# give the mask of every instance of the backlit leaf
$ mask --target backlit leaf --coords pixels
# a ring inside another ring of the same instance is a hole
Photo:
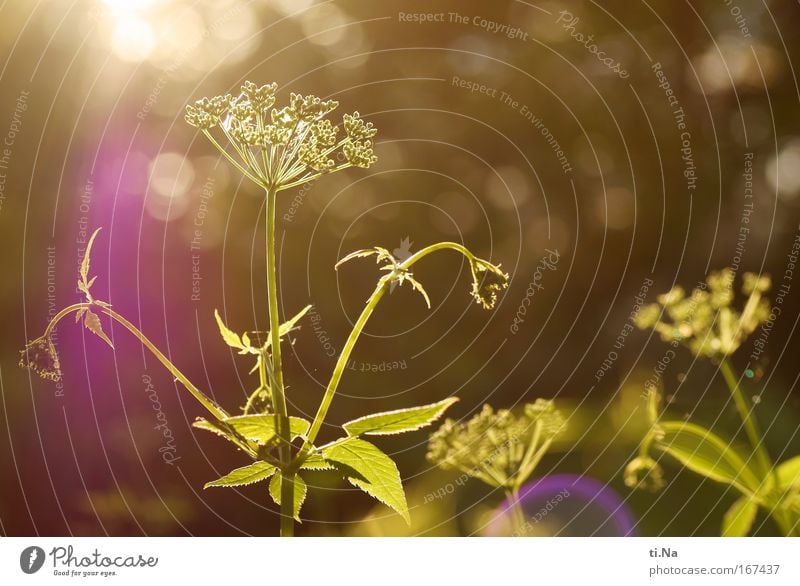
[[[333,469],[333,465],[328,462],[319,454],[311,454],[305,461],[302,465],[300,469],[313,470],[328,470]]]
[[[377,255],[376,262],[380,262],[382,260],[388,260],[395,264],[395,259],[387,249],[379,247],[368,249],[363,249],[352,252],[348,254],[336,263],[335,267],[338,271],[339,266],[353,259],[358,258],[367,257],[373,255]]]
[[[322,449],[323,457],[335,467],[352,484],[396,511],[410,524],[410,519],[406,500],[399,473],[395,463],[384,453],[371,443],[358,439],[351,439]]]
[[[245,439],[236,436],[232,428],[221,422],[207,420],[199,416],[192,424],[193,427],[209,431],[231,442],[244,451],[254,457],[256,456],[256,452],[253,446],[249,445]]]
[[[429,425],[441,417],[444,412],[459,399],[453,397],[433,404],[384,412],[365,416],[346,423],[342,426],[349,436],[356,436],[364,434],[371,435],[387,435],[413,431]]]
[[[204,488],[215,487],[232,487],[252,484],[263,480],[270,477],[276,472],[277,468],[273,465],[266,462],[256,462],[251,465],[236,469],[220,479],[206,483]]]
[[[307,305],[301,310],[293,317],[289,320],[280,325],[279,330],[279,334],[282,339],[286,334],[295,329],[296,325],[300,320],[312,307],[312,305]]]
[[[793,485],[800,483],[800,456],[796,456],[779,464],[776,469],[779,483],[781,489],[785,489]]]
[[[666,452],[695,472],[713,480],[733,485],[742,490],[756,492],[761,484],[753,471],[745,464],[745,460],[733,447],[709,430],[691,423],[679,421],[669,421],[658,424],[664,435],[657,443],[656,447]]]
[[[88,273],[90,268],[90,258],[92,246],[95,239],[97,235],[103,228],[97,228],[89,239],[80,268],[80,273],[83,283],[87,282]],[[86,287],[88,288],[91,284]],[[95,280],[93,278],[92,282]]]
[[[229,346],[238,349],[243,350],[247,349],[240,336],[228,328],[224,323],[218,311],[215,308],[215,317],[222,337],[225,343]]]
[[[84,326],[103,340],[113,349],[113,344],[104,332],[99,317],[89,309],[87,307],[84,317]]]
[[[244,437],[260,444],[266,444],[276,436],[277,432],[277,416],[273,414],[259,414],[257,415],[245,415],[230,417],[224,420],[230,426],[239,434]],[[291,439],[305,436],[309,429],[310,425],[310,421],[297,417],[289,417],[290,425]]]
[[[293,505],[293,517],[299,522],[301,522],[299,515],[300,510],[303,504],[307,494],[307,486],[305,482],[299,475],[295,475],[293,481],[294,494]],[[269,493],[275,503],[280,506],[281,500],[281,486],[284,479],[280,473],[272,477],[269,486]]]
[[[725,514],[723,519],[722,532],[722,537],[742,537],[748,534],[756,517],[758,510],[758,504],[748,497],[742,496],[736,501],[732,505]]]

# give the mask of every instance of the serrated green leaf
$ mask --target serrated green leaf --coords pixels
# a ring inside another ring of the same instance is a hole
[[[716,481],[730,484],[747,493],[755,493],[761,485],[756,474],[745,464],[745,460],[734,448],[708,429],[691,423],[679,421],[660,422],[659,427],[663,432],[663,436],[658,440],[656,447],[668,453],[694,472]]]
[[[335,266],[336,271],[343,264],[355,258],[361,258],[373,255],[377,255],[376,262],[380,262],[383,260],[387,260],[396,265],[396,261],[391,253],[387,249],[380,247],[373,247],[375,248],[357,250],[348,254],[337,262]]]
[[[233,470],[228,474],[217,480],[206,483],[204,488],[215,487],[232,487],[252,484],[266,479],[273,475],[277,469],[275,466],[266,462],[255,462],[253,464]]]
[[[289,320],[281,324],[279,328],[279,334],[282,339],[286,334],[295,329],[296,325],[300,320],[312,307],[312,305],[307,305],[302,309],[294,316]]]
[[[101,227],[96,229],[90,238],[88,242],[80,268],[80,273],[83,283],[87,282],[88,273],[90,268],[90,258],[92,246],[95,239],[97,235],[102,229]]]
[[[219,424],[212,422],[201,417],[198,417],[193,421],[192,426],[199,429],[203,429],[211,432],[222,437],[228,438],[232,437],[230,433],[226,430]]]
[[[192,424],[193,427],[209,431],[229,441],[250,455],[256,457],[256,452],[253,446],[247,444],[245,439],[237,437],[231,428],[226,427],[224,424],[207,420],[199,416]]]
[[[352,484],[396,511],[410,524],[410,519],[406,500],[399,473],[395,463],[384,453],[371,443],[360,439],[354,438],[322,449],[322,456],[329,462]]]
[[[724,515],[722,527],[722,537],[742,537],[748,534],[756,517],[758,510],[758,504],[748,497],[743,496],[736,500]]]
[[[784,489],[796,484],[800,483],[800,456],[796,456],[779,464],[776,468],[777,475],[779,484],[779,488]]]
[[[313,470],[329,470],[334,468],[332,464],[328,463],[320,454],[311,454],[305,461],[302,465],[300,469]]]
[[[215,316],[219,329],[221,335],[224,341],[229,346],[241,350],[245,350],[249,348],[243,342],[240,336],[228,328],[224,323],[218,311],[215,308]]]
[[[410,273],[406,273],[406,279],[411,283],[412,287],[420,293],[423,297],[426,303],[428,309],[430,309],[431,305],[429,297],[427,293],[421,283],[414,278]]]
[[[86,328],[106,342],[112,349],[114,348],[111,341],[104,332],[99,317],[89,309],[87,307],[84,316],[84,324]]]
[[[226,418],[224,422],[231,426],[235,431],[243,437],[263,445],[267,443],[275,437],[277,432],[277,419],[275,414],[260,414],[258,415],[243,415]],[[305,419],[297,417],[289,417],[292,439],[305,436],[308,431],[311,423]]]
[[[307,486],[305,482],[299,475],[295,475],[293,483],[294,489],[293,516],[299,522],[301,522],[299,515],[300,510],[305,500],[307,493]],[[275,503],[280,506],[281,500],[281,486],[283,479],[282,474],[276,474],[271,480],[269,486],[269,493]]]
[[[365,416],[346,423],[342,426],[349,436],[370,435],[388,435],[413,431],[429,425],[441,417],[444,412],[459,399],[452,397],[436,403],[422,406],[384,412]]]

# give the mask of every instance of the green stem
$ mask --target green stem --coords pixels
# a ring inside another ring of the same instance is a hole
[[[737,410],[742,420],[744,428],[755,454],[756,460],[760,468],[762,473],[765,477],[771,474],[773,470],[773,466],[772,461],[767,451],[756,421],[739,385],[739,383],[727,358],[722,358],[720,365],[720,369],[722,373],[733,399]]]
[[[533,471],[537,463],[533,461],[540,442],[542,427],[541,421],[537,421],[531,438],[529,442],[514,479],[514,483],[517,488],[521,487]]]
[[[354,347],[363,329],[389,285],[389,279],[382,277],[354,326],[340,354],[320,405],[313,421],[302,449],[298,458],[301,462],[309,453],[324,421]]]
[[[778,476],[767,450],[756,421],[739,386],[739,382],[727,358],[723,358],[720,365],[722,373],[743,423],[748,438],[753,448],[757,462],[765,480],[770,476],[776,488],[778,484]],[[785,511],[781,510],[779,505],[772,508],[771,514],[784,535],[790,535],[793,530],[791,522]]]
[[[201,391],[150,341],[140,330],[125,318],[107,306],[96,303],[77,303],[63,309],[55,315],[46,328],[44,336],[49,336],[58,322],[66,316],[82,309],[96,308],[122,325],[132,333],[192,395],[218,420],[223,420],[230,415]]]
[[[272,395],[277,419],[277,434],[281,443],[279,447],[279,459],[282,464],[281,473],[287,472],[292,460],[291,439],[283,378],[280,339],[280,321],[278,312],[276,246],[276,200],[277,190],[271,186],[267,191],[266,222],[267,226],[266,243],[268,300],[269,310],[273,381]],[[281,536],[292,536],[294,532],[293,504],[294,496],[294,474],[288,473],[281,480],[281,511],[280,532]]]
[[[324,421],[354,347],[364,327],[388,288],[391,281],[391,275],[387,275],[381,278],[353,328],[339,356],[317,412],[304,443],[295,461],[297,465],[301,464],[307,457],[311,450]],[[417,262],[428,255],[439,250],[451,249],[461,253],[471,261],[476,257],[462,245],[452,242],[441,242],[421,249],[400,264],[402,269],[409,269]]]
[[[516,489],[506,489],[505,493],[510,505],[511,516],[513,532],[514,536],[522,537],[527,536],[528,531],[527,530],[524,512],[523,512],[519,498],[519,491]]]

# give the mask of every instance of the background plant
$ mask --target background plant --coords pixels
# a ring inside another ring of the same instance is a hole
[[[705,284],[688,294],[679,286],[658,297],[658,302],[642,308],[636,318],[637,327],[655,329],[664,341],[674,346],[684,344],[697,356],[712,360],[718,365],[740,417],[749,445],[748,449],[741,449],[711,430],[691,422],[665,419],[660,406],[660,396],[656,388],[647,389],[647,411],[651,427],[640,446],[638,456],[631,461],[624,472],[627,486],[658,490],[664,486],[663,472],[658,461],[651,455],[652,451],[669,455],[691,470],[709,479],[729,485],[742,494],[724,516],[721,533],[725,536],[743,536],[749,533],[759,510],[763,508],[776,522],[784,535],[797,535],[800,530],[800,455],[776,465],[768,452],[751,403],[745,397],[742,376],[737,376],[731,363],[731,356],[749,335],[768,319],[770,308],[764,296],[771,286],[770,277],[744,273],[741,291],[747,297],[741,312],[734,307],[734,273],[731,269],[710,273]]]
[[[288,106],[275,107],[277,83],[260,86],[247,81],[238,96],[224,95],[201,99],[186,109],[186,121],[198,129],[236,169],[265,191],[268,310],[270,329],[262,343],[254,342],[247,333],[237,334],[214,312],[224,343],[255,360],[251,373],[258,373],[258,383],[239,415],[231,415],[193,384],[145,335],[107,303],[94,298],[90,291],[96,277],[89,278],[90,254],[97,231],[91,237],[81,266],[78,287],[87,299],[57,312],[42,336],[26,345],[19,363],[54,381],[61,377],[59,360],[51,338],[54,327],[66,316],[74,314],[88,329],[112,345],[102,328],[98,313],[108,316],[136,336],[211,415],[210,419],[198,418],[194,425],[223,437],[254,461],[208,483],[206,487],[234,487],[269,480],[269,495],[281,509],[281,535],[292,535],[308,490],[300,472],[308,470],[329,471],[342,475],[352,484],[409,519],[407,504],[397,466],[383,451],[362,437],[396,434],[416,430],[437,420],[456,399],[451,397],[429,405],[371,414],[343,424],[344,436],[319,446],[316,442],[354,346],[381,298],[392,286],[407,283],[421,294],[430,308],[429,295],[410,270],[418,261],[439,250],[451,250],[463,255],[470,265],[473,299],[486,310],[494,306],[498,293],[507,287],[508,277],[498,266],[477,257],[459,243],[445,242],[429,245],[400,262],[383,247],[360,250],[344,257],[335,267],[353,258],[374,256],[384,272],[356,322],[338,358],[313,421],[288,413],[281,352],[282,341],[294,330],[311,306],[305,306],[285,322],[279,316],[275,228],[278,193],[349,167],[367,168],[376,161],[372,140],[377,130],[356,112],[343,116],[343,132],[326,117],[339,105],[334,101],[291,93]]]
[[[445,470],[457,470],[481,481],[492,487],[503,490],[510,506],[515,535],[526,535],[526,523],[519,499],[519,490],[530,477],[556,437],[564,431],[565,425],[563,418],[551,400],[538,399],[533,403],[524,404],[518,414],[506,409],[496,411],[486,403],[480,412],[463,424],[448,418],[429,440],[427,459]]]

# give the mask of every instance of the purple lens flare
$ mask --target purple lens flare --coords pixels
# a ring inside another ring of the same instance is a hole
[[[619,494],[608,485],[588,476],[567,474],[561,474],[542,477],[529,482],[520,489],[519,501],[525,526],[515,525],[511,501],[507,498],[496,510],[493,518],[484,531],[489,536],[527,535],[535,536],[635,536],[636,521],[630,509]]]

